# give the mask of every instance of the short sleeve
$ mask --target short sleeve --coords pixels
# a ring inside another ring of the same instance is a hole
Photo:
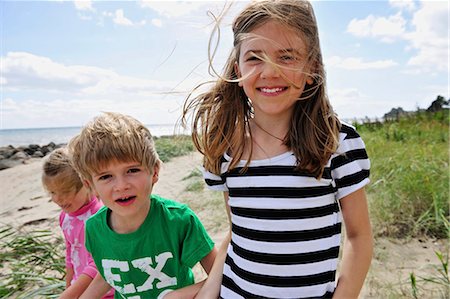
[[[212,173],[208,171],[202,167],[201,169],[203,174],[204,179],[209,189],[217,191],[228,191],[228,189],[226,185],[226,182],[224,178],[218,175]]]
[[[338,148],[336,152],[332,157],[330,165],[331,174],[335,184],[336,192],[336,198],[339,200],[344,197],[361,188],[369,183],[370,165],[370,161],[367,154],[364,142],[360,136],[352,126],[343,123],[340,133],[340,140]]]
[[[207,254],[209,254],[214,247],[214,243],[209,236],[206,230],[201,222],[191,209],[186,206],[185,211],[185,215],[182,217],[185,223],[186,227],[185,234],[183,239],[182,250],[181,258],[184,264],[191,268],[198,262],[202,260]]]

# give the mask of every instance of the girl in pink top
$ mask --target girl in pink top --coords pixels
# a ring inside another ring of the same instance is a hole
[[[89,285],[97,274],[97,269],[91,256],[85,247],[85,222],[91,215],[95,214],[102,204],[96,197],[91,195],[89,191],[82,183],[78,175],[71,166],[68,154],[66,148],[59,148],[52,152],[45,161],[43,167],[42,181],[45,188],[50,194],[52,201],[61,207],[62,211],[59,218],[60,226],[64,235],[66,247],[66,290],[62,293],[60,298],[78,298]],[[114,290],[111,289],[104,298],[114,298]]]

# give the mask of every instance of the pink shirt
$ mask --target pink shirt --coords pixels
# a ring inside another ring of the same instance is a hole
[[[88,218],[96,213],[103,205],[96,197],[93,197],[89,203],[75,212],[68,214],[62,211],[59,218],[60,226],[64,235],[66,247],[66,268],[72,268],[74,272],[72,283],[78,279],[82,273],[93,279],[97,273],[97,269],[93,260],[90,254],[86,249],[85,244],[85,223]],[[114,298],[114,290],[112,289],[102,298]]]

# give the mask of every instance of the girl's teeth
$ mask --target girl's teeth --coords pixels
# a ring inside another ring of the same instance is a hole
[[[261,92],[262,91],[266,93],[274,93],[282,91],[282,88],[274,88],[270,89],[268,88],[261,88]]]

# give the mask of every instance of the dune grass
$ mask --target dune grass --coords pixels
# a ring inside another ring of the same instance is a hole
[[[374,223],[374,230],[377,235],[406,238],[424,235],[440,238],[448,238],[448,230],[445,225],[445,220],[449,219],[449,110],[436,113],[419,112],[411,116],[402,118],[398,121],[392,122],[358,125],[358,131],[365,141],[368,153],[371,160],[371,183],[368,187],[369,200],[371,217]]]

